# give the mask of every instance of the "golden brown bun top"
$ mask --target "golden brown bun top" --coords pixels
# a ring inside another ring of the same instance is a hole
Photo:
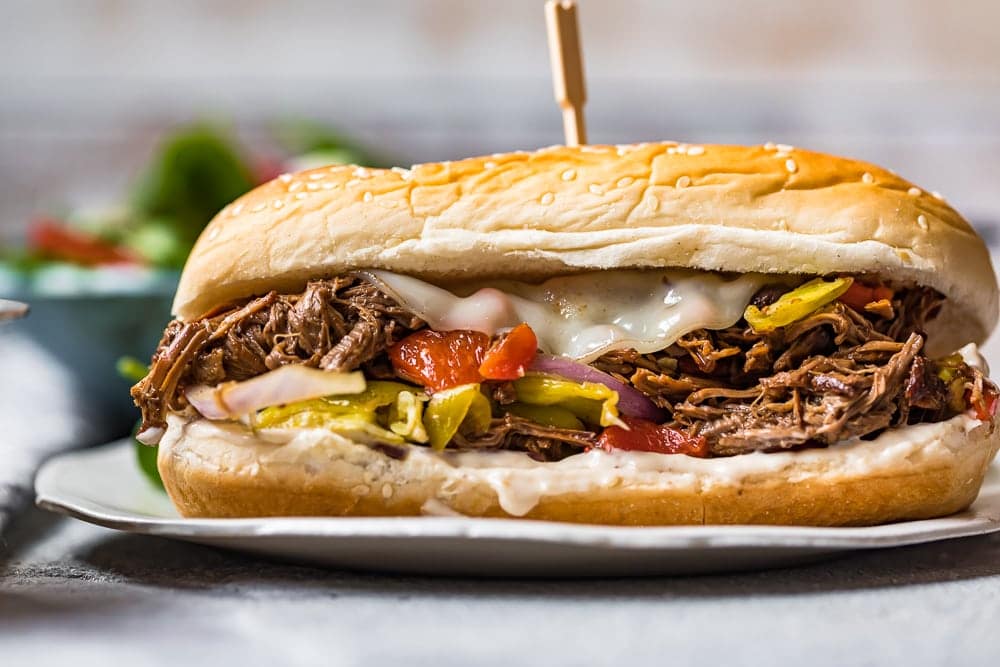
[[[185,266],[174,304],[175,315],[189,321],[219,304],[272,290],[299,290],[308,279],[363,268],[381,268],[434,280],[477,277],[537,279],[580,270],[649,267],[685,267],[708,270],[806,274],[873,273],[935,287],[951,300],[940,320],[948,323],[936,335],[939,349],[984,340],[998,316],[997,283],[985,244],[964,219],[942,199],[875,165],[779,145],[754,146],[690,145],[668,142],[621,146],[555,147],[389,170],[339,165],[282,176],[248,193],[220,212],[204,231]]]

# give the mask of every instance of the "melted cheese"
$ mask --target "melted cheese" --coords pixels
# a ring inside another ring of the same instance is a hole
[[[738,322],[752,296],[769,278],[755,273],[728,279],[712,273],[682,270],[612,270],[557,277],[538,284],[503,281],[466,285],[451,291],[415,278],[386,271],[372,271],[361,274],[439,331],[466,329],[493,335],[525,321],[535,331],[542,351],[588,362],[613,349],[633,348],[644,354],[666,348],[686,333],[702,328],[721,329]]]

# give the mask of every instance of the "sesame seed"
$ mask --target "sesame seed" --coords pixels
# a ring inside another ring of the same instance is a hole
[[[363,167],[358,167],[351,173],[356,177],[364,179],[370,178],[371,174],[369,170]]]
[[[540,203],[544,205],[550,205],[554,200],[554,194],[550,192],[545,192],[540,198]]]
[[[561,176],[562,180],[567,181],[573,180],[576,176],[576,169],[568,169],[563,172]]]
[[[353,187],[357,186],[360,182],[360,179],[351,179],[346,183],[347,187]]]
[[[318,190],[321,187],[319,183],[311,182],[306,184],[306,186],[307,190],[314,191]]]
[[[262,202],[257,204],[252,207],[251,212],[258,212],[262,211],[266,208],[266,204]]]
[[[929,227],[927,219],[923,214],[917,216],[917,224],[925,231],[927,231]]]
[[[786,170],[790,173],[796,173],[798,169],[796,162],[792,159],[788,158],[785,163]]]
[[[868,172],[864,172],[862,176],[862,181],[867,184],[870,184],[874,183],[874,178],[872,174]]]
[[[922,192],[919,188],[916,187],[912,187],[907,191],[910,196],[919,196],[923,193]]]
[[[273,202],[273,206],[275,209],[279,209],[283,207],[284,205],[284,201],[280,199],[275,199]]]
[[[392,485],[388,483],[384,483],[382,487],[381,492],[383,497],[387,499],[391,498],[394,492]]]
[[[363,195],[363,201],[368,202],[372,201],[373,197],[372,193],[366,191]]]
[[[675,184],[677,188],[685,188],[691,185],[691,179],[688,175],[683,175],[677,179],[676,184]]]
[[[218,236],[219,232],[219,231],[218,227],[215,227],[210,230],[208,234],[208,238],[209,240],[213,240]]]
[[[311,180],[320,180],[326,177],[325,176],[325,175],[321,173],[312,173],[307,177]]]
[[[775,146],[778,151],[784,153],[789,153],[794,150],[794,146],[786,144],[780,144],[780,143]]]
[[[630,185],[634,182],[634,178],[630,177],[624,177],[620,179],[616,182],[617,187],[622,188],[626,187]]]
[[[936,191],[932,191],[932,195],[935,199],[942,200],[944,199],[943,195],[940,192]]]
[[[496,168],[497,164],[496,162],[492,161],[488,161],[484,163],[484,168],[487,169],[492,169]]]
[[[330,182],[325,182],[320,186],[325,190],[331,190],[337,188],[335,187],[339,187],[338,184]]]
[[[658,198],[652,195],[648,195],[645,200],[647,205],[650,210],[654,212],[658,210],[660,202]]]
[[[774,142],[769,141],[762,145],[765,150],[772,151],[776,149],[776,146]]]
[[[700,146],[692,146],[687,149],[687,155],[691,156],[695,156],[704,155],[705,151],[704,147]]]
[[[288,185],[288,192],[294,192],[303,186],[302,181],[295,181]]]
[[[290,182],[292,179],[292,174],[288,173],[284,173],[280,175],[279,175],[278,179],[283,182],[286,183]]]
[[[410,173],[409,169],[405,169],[400,167],[391,167],[391,171],[404,177]]]
[[[307,198],[307,194],[305,192],[301,192],[294,195],[294,198],[298,200],[302,200],[306,198]]]
[[[230,215],[234,217],[240,214],[245,206],[241,202],[232,207],[231,212],[230,210]]]
[[[672,155],[679,153],[677,147],[672,146],[667,148],[667,154]]]
[[[595,184],[591,184],[588,189],[592,194],[599,195],[603,195],[604,191],[599,185]]]

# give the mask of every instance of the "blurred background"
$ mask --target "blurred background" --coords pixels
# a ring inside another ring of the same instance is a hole
[[[81,357],[72,342],[115,339],[103,357],[89,345],[87,378],[119,354],[147,355],[167,317],[166,305],[184,250],[216,201],[308,160],[356,160],[389,166],[560,143],[561,120],[552,98],[541,0],[478,2],[456,0],[278,1],[5,0],[0,25],[0,236],[10,263],[6,291],[37,303],[31,336],[6,335],[2,348],[22,356],[46,337],[47,355]],[[890,167],[929,190],[940,191],[993,241],[1000,206],[1000,1],[981,0],[946,3],[917,0],[699,0],[581,0],[580,16],[589,98],[586,110],[591,141],[618,143],[657,139],[742,143],[781,142],[859,157]],[[97,264],[87,238],[65,237],[63,225],[101,238],[144,267],[94,281],[76,272],[48,271],[43,292],[21,275],[69,252],[78,264]],[[98,319],[89,304],[67,321],[67,302],[47,311],[46,304],[83,284],[98,294],[133,287],[133,298],[100,311],[128,321],[114,333],[87,330],[79,323]]]
[[[266,128],[282,117],[303,117],[327,122],[389,161],[402,164],[547,145],[561,141],[560,117],[553,104],[541,0],[474,2],[466,0],[189,0],[4,0],[0,38],[0,229],[5,237],[17,236],[31,215],[56,207],[100,203],[120,195],[165,133],[178,124],[206,117],[234,124],[248,148],[266,153],[276,150]],[[588,119],[593,143],[665,138],[697,141],[784,142],[855,156],[886,164],[927,188],[941,191],[970,218],[989,218],[1000,213],[1000,2],[993,0],[941,2],[919,0],[581,0],[580,19],[589,90]]]

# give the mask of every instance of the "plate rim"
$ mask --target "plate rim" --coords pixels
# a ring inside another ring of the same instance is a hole
[[[967,510],[945,517],[865,527],[833,527],[738,525],[654,526],[613,526],[520,519],[461,517],[273,517],[200,519],[151,517],[114,510],[84,498],[53,491],[54,478],[79,460],[109,454],[133,444],[126,438],[95,447],[65,452],[49,458],[37,472],[34,487],[38,507],[93,524],[130,533],[189,540],[214,540],[263,538],[418,539],[456,539],[523,541],[581,547],[634,550],[735,549],[757,548],[862,550],[898,547],[1000,532],[1000,506],[991,513],[976,507],[980,500]]]

